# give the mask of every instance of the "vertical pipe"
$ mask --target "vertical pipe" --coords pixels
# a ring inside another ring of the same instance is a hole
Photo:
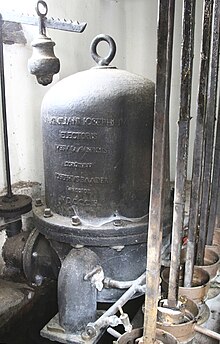
[[[178,135],[176,159],[176,173],[175,182],[174,205],[172,236],[171,257],[170,273],[169,280],[168,299],[170,307],[175,307],[177,303],[178,299],[179,272],[180,268],[180,259],[182,240],[182,236],[184,220],[185,200],[185,190],[187,174],[188,151],[189,139],[190,116],[191,94],[194,48],[194,36],[195,14],[195,0],[184,0],[183,29],[182,35],[183,39],[182,50],[181,80],[180,97],[180,104],[178,128]]]
[[[208,87],[207,101],[206,116],[206,132],[205,137],[204,160],[203,178],[202,185],[202,194],[200,212],[200,224],[199,237],[197,251],[197,265],[204,265],[204,256],[207,232],[208,216],[210,196],[210,189],[212,166],[213,154],[213,150],[215,122],[216,107],[217,87],[218,76],[219,54],[219,37],[220,29],[219,31],[220,15],[220,0],[215,0],[214,13],[214,19],[212,39],[211,62],[211,66]]]
[[[145,297],[144,332],[143,336],[144,340],[144,344],[155,344],[156,336],[157,307],[158,303],[160,276],[161,254],[162,232],[162,223],[164,208],[164,182],[165,150],[167,123],[169,114],[165,112],[169,109],[168,103],[169,101],[170,79],[171,67],[167,57],[171,55],[172,45],[168,43],[172,36],[173,25],[169,27],[169,22],[173,24],[173,18],[169,17],[174,14],[174,0],[160,0],[159,7],[158,25],[157,34],[157,71],[155,97],[154,120],[153,146],[152,159],[151,191],[149,215],[148,237],[147,248],[147,258],[146,281],[147,285]]]
[[[170,202],[171,198],[170,181],[170,145],[169,122],[169,117],[170,97],[171,81],[172,67],[173,39],[174,23],[175,1],[171,1],[169,5],[168,22],[168,30],[167,53],[167,70],[166,91],[166,95],[165,112],[167,119],[165,123],[165,164],[164,169],[165,173],[164,178],[165,179],[164,186],[164,200],[165,204],[164,211],[165,212],[163,218],[167,225],[167,218],[171,220],[171,209]]]
[[[5,89],[5,85],[4,66],[3,45],[3,21],[0,13],[0,68],[1,88],[1,93],[2,109],[3,129],[4,140],[5,160],[6,175],[7,185],[7,193],[6,197],[10,198],[14,195],[12,193],[11,182],[10,165],[9,154],[8,137],[7,124],[6,103]]]
[[[195,256],[195,245],[197,229],[200,197],[200,190],[202,170],[203,147],[205,124],[205,117],[207,97],[207,92],[209,69],[210,44],[211,40],[213,4],[213,0],[205,0],[203,11],[203,25],[202,42],[200,66],[200,74],[199,87],[197,101],[197,112],[195,136],[194,144],[193,161],[192,179],[190,200],[188,241],[187,246],[184,280],[184,287],[191,287]]]
[[[210,207],[208,223],[208,228],[206,244],[208,245],[212,245],[215,226],[216,216],[217,210],[218,196],[220,184],[219,177],[220,179],[220,107],[219,105],[218,112],[217,126],[216,133],[216,137],[214,153],[214,157],[213,172],[211,189],[210,200]]]

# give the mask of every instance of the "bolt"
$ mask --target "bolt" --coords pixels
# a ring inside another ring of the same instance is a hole
[[[72,225],[74,226],[78,226],[82,223],[81,222],[78,216],[72,216]]]
[[[35,201],[35,206],[37,207],[42,206],[42,202],[40,198],[37,198]]]
[[[35,258],[39,257],[38,256],[38,253],[36,251],[32,253],[32,257]]]
[[[114,220],[113,223],[113,225],[118,227],[123,225],[123,224],[122,220]]]
[[[33,279],[35,279],[35,283],[37,286],[41,286],[43,282],[43,276],[38,274],[34,276],[36,277]]]
[[[47,218],[51,217],[53,215],[50,208],[45,208],[44,213],[44,217]]]

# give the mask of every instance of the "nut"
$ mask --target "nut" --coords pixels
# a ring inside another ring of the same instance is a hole
[[[51,217],[53,215],[50,208],[45,208],[44,213],[44,217],[47,218]]]
[[[81,222],[78,216],[72,216],[72,225],[74,226],[78,226],[82,223]]]
[[[42,206],[42,202],[40,198],[37,198],[35,201],[35,206],[37,207]]]

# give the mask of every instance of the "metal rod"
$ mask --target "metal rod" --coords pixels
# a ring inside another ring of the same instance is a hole
[[[118,332],[112,328],[110,326],[107,330],[107,332],[115,338],[117,339],[121,337],[122,335]]]
[[[203,327],[198,325],[195,325],[195,331],[205,335],[209,337],[217,340],[220,341],[220,334],[218,333]]]
[[[189,139],[190,117],[191,94],[193,65],[194,47],[195,6],[195,0],[184,0],[183,28],[182,35],[183,38],[181,62],[181,77],[180,100],[180,104],[178,128],[178,134],[176,160],[176,170],[175,183],[174,200],[173,221],[172,234],[171,257],[168,295],[169,307],[176,307],[178,300],[179,278],[181,249],[182,243],[182,237],[184,222],[185,200],[187,172],[188,154]]]
[[[72,32],[81,33],[86,29],[87,23],[83,22],[84,23],[79,23],[78,21],[74,21],[70,20],[55,18],[45,18],[45,19],[44,23],[46,28],[54,29]],[[22,14],[18,14],[15,12],[11,11],[11,12],[4,11],[0,14],[2,15],[2,20],[8,22],[12,22],[30,25],[38,26],[39,22],[39,18],[33,15]]]
[[[156,332],[157,310],[159,294],[160,273],[161,259],[162,228],[164,209],[164,191],[165,173],[164,169],[165,165],[166,136],[169,114],[168,112],[169,108],[170,76],[171,70],[170,62],[167,58],[171,53],[172,45],[169,40],[172,40],[173,32],[174,0],[161,0],[159,4],[159,11],[157,35],[157,71],[155,97],[154,120],[153,146],[152,157],[151,193],[150,196],[149,222],[148,230],[147,253],[146,287],[145,298],[144,327],[143,340],[144,344],[153,344],[156,339]]]
[[[165,177],[164,188],[164,201],[165,205],[164,210],[164,224],[167,225],[167,216],[170,220],[172,215],[171,208],[171,200],[170,177],[170,142],[169,123],[169,119],[170,97],[171,83],[172,65],[173,41],[174,21],[175,5],[175,1],[171,1],[169,5],[168,33],[167,52],[167,69],[166,92],[166,97],[165,112],[167,119],[165,123],[165,166],[164,168],[165,172],[164,179]]]
[[[206,132],[205,137],[204,160],[203,178],[202,185],[202,195],[200,211],[200,224],[199,237],[197,251],[197,265],[204,265],[204,256],[207,232],[208,218],[210,195],[210,190],[212,167],[213,153],[213,149],[215,126],[216,105],[217,91],[218,74],[219,58],[219,37],[220,29],[219,31],[220,15],[220,0],[215,0],[214,11],[214,20],[212,40],[211,59],[211,66],[209,79],[207,100],[206,117]]]
[[[2,110],[3,130],[4,141],[5,161],[6,174],[7,188],[7,197],[10,198],[13,196],[11,185],[11,175],[10,168],[9,149],[8,140],[7,119],[6,106],[5,85],[4,66],[3,45],[3,22],[0,14],[0,68],[1,88],[1,94]]]
[[[213,172],[211,189],[210,200],[210,206],[208,224],[208,228],[206,244],[208,245],[212,245],[213,241],[214,232],[215,226],[217,209],[218,197],[220,182],[220,129],[220,107],[219,105],[218,112],[217,126],[216,133],[216,139],[214,151],[214,157]]]
[[[200,197],[202,169],[203,147],[205,124],[205,119],[207,96],[207,92],[209,69],[209,62],[212,25],[213,4],[213,0],[205,0],[203,11],[203,26],[202,41],[200,67],[200,77],[197,101],[197,110],[196,125],[194,145],[193,160],[192,178],[189,213],[189,225],[186,258],[184,280],[184,287],[191,287],[195,257],[195,246],[197,229]]]

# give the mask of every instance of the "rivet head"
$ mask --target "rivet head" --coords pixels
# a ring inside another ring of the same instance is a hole
[[[72,216],[72,225],[74,226],[78,226],[82,223],[81,222],[78,216]]]
[[[51,217],[53,215],[50,208],[45,208],[44,213],[44,217],[47,218]]]

